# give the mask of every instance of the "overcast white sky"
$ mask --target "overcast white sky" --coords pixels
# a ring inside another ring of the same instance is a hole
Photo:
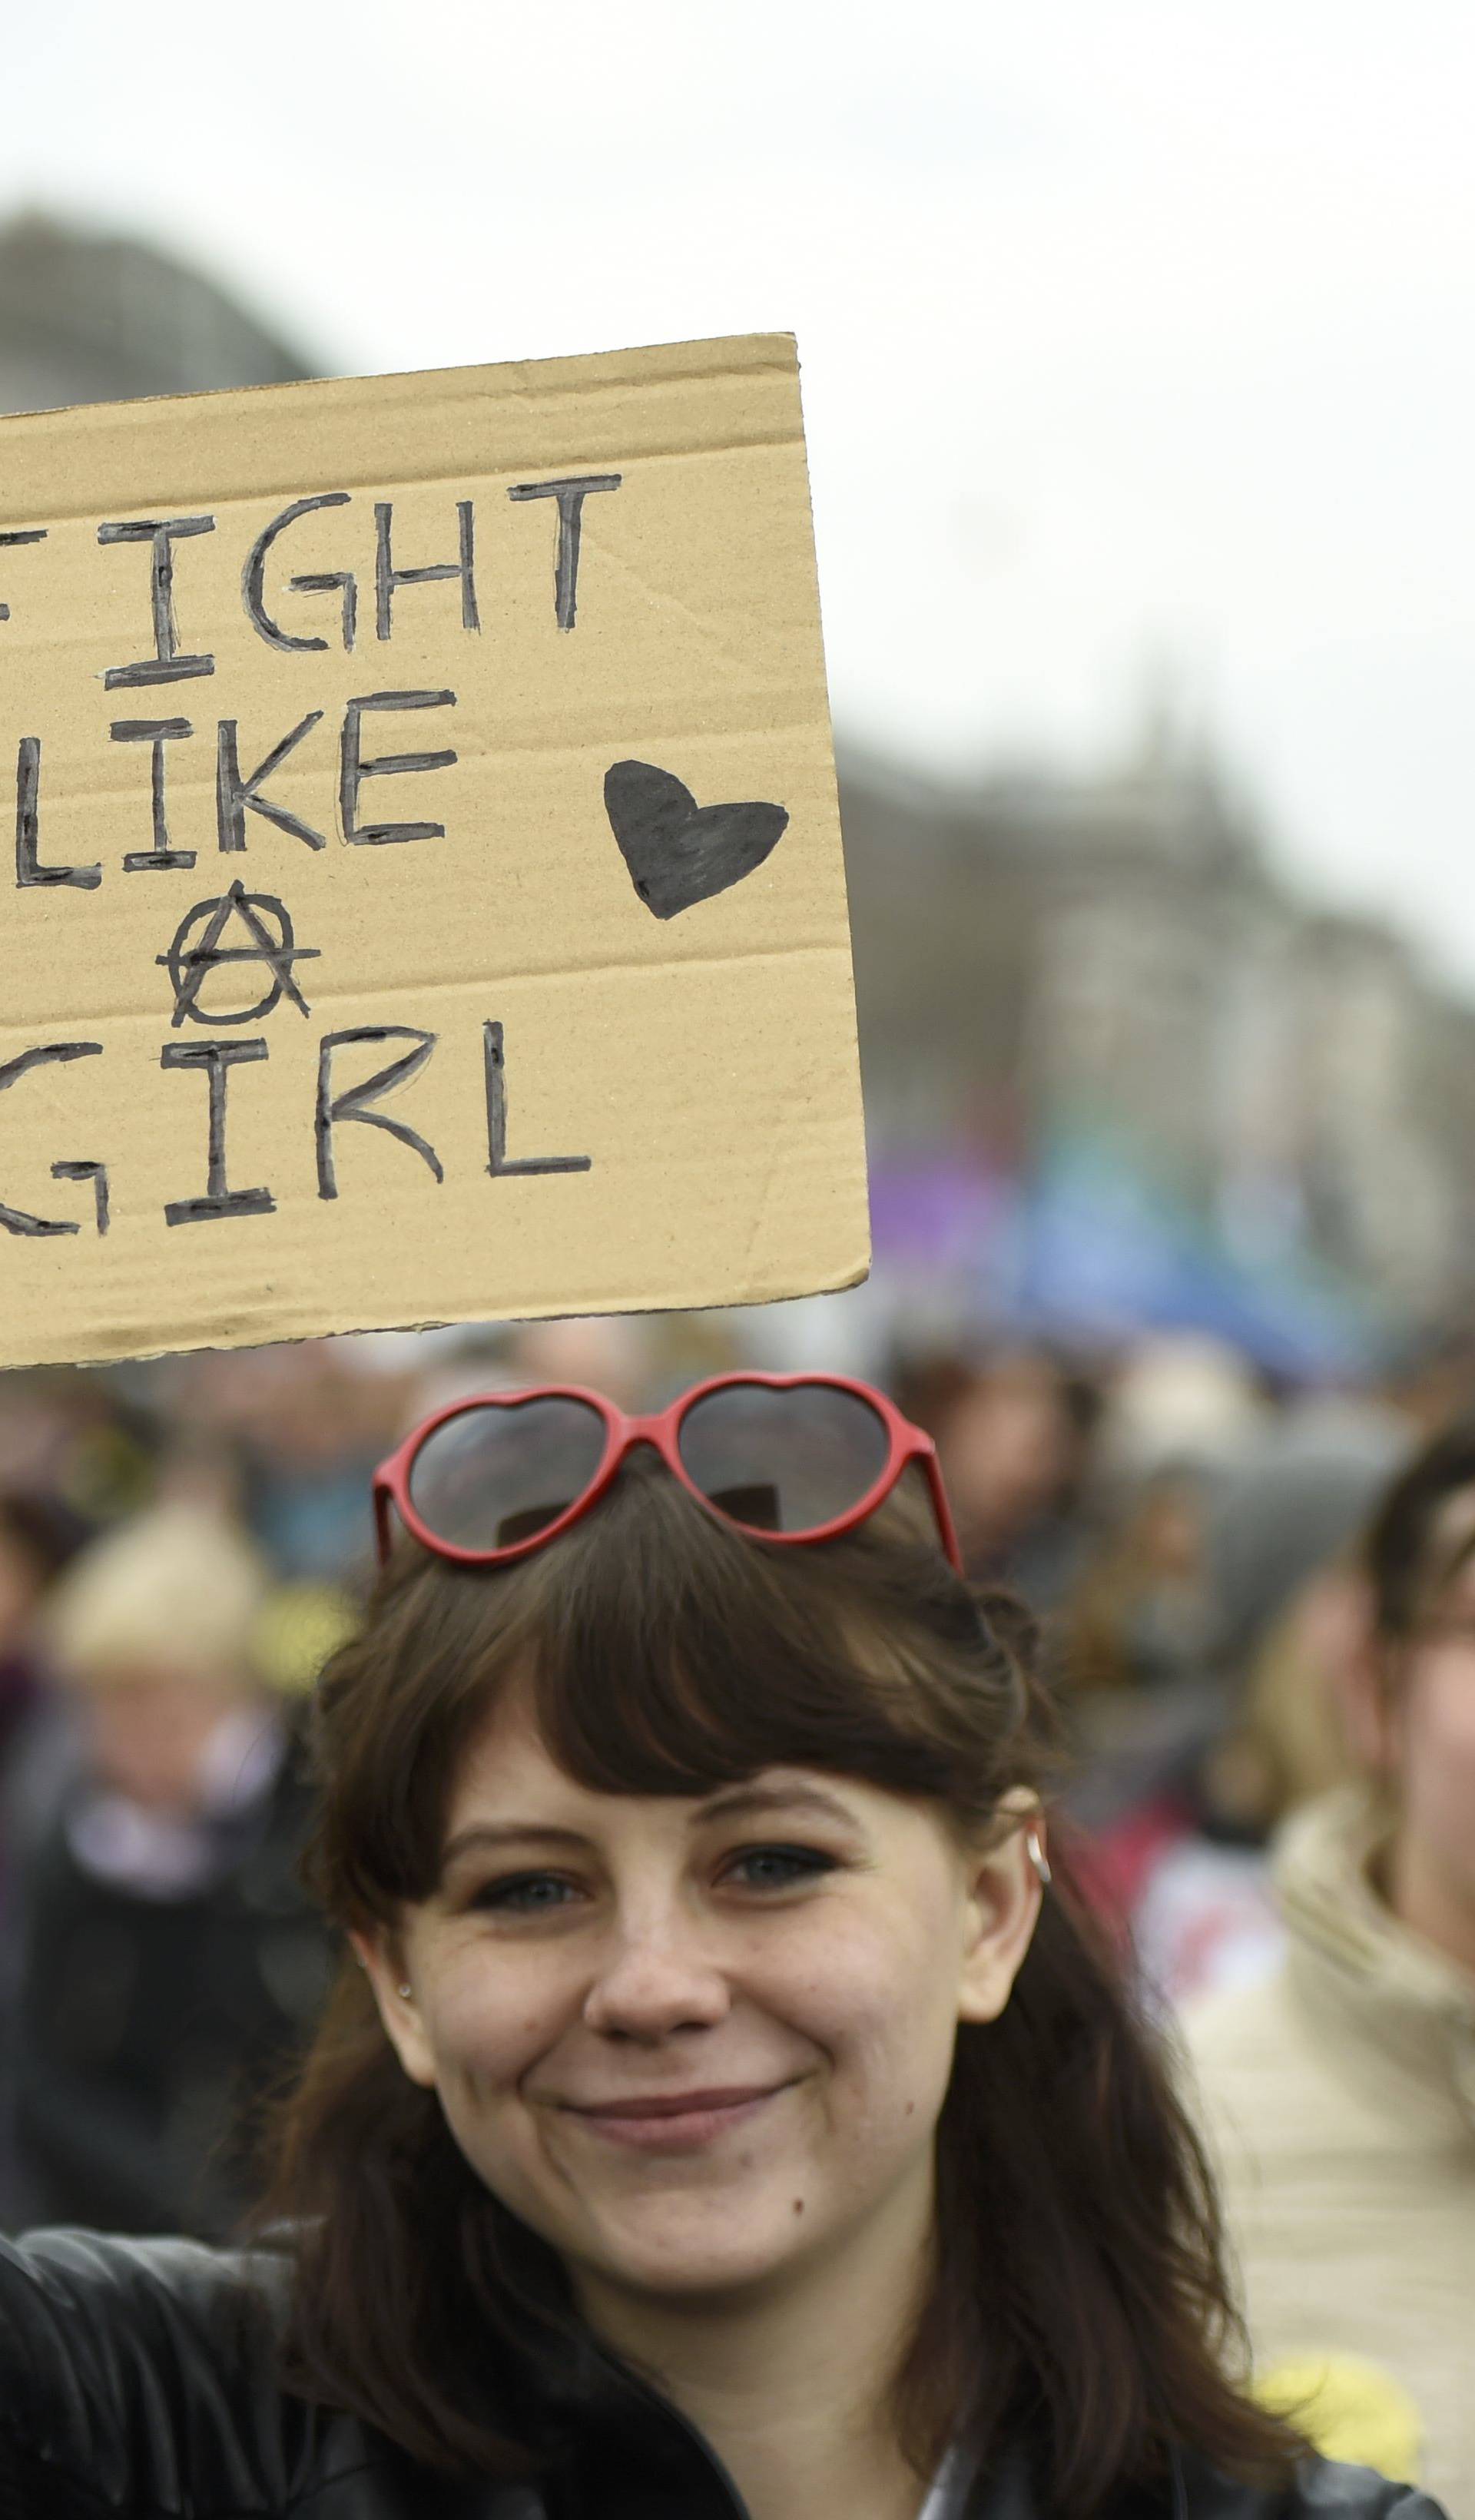
[[[1169,671],[1264,814],[1281,855],[1316,890],[1391,910],[1446,966],[1475,986],[1475,14],[1467,0],[607,0],[154,1],[145,16],[95,0],[9,12],[0,126],[0,210],[31,202],[137,229],[204,259],[332,368],[392,370],[787,326],[800,337],[832,696],[838,722],[944,771],[1028,755],[1090,765],[1125,747],[1150,683]]]

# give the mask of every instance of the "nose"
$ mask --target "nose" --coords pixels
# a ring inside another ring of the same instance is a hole
[[[583,2015],[586,2026],[606,2037],[655,2044],[682,2029],[714,2027],[732,2007],[728,1983],[691,1924],[664,1913],[642,1923],[627,1921],[617,1926],[604,1960],[588,1991]]]

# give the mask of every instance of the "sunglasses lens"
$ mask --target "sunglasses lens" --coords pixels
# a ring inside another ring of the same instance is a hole
[[[558,1519],[591,1485],[603,1459],[607,1430],[599,1413],[581,1401],[559,1395],[474,1406],[448,1419],[425,1439],[415,1456],[410,1476],[410,1500],[425,1525],[441,1541],[468,1550],[501,1550],[534,1537]]]
[[[817,1382],[785,1388],[740,1383],[721,1388],[694,1403],[682,1418],[679,1440],[684,1468],[705,1497],[730,1518],[753,1528],[794,1534],[819,1530],[854,1508],[882,1476],[890,1457],[890,1434],[876,1409],[858,1396]]]

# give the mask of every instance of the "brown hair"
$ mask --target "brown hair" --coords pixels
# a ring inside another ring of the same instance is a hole
[[[330,1912],[344,1925],[389,1924],[436,1882],[448,1796],[462,1750],[511,1676],[527,1673],[548,1750],[577,1780],[600,1791],[698,1796],[777,1763],[812,1766],[932,1800],[962,1826],[987,1824],[1008,1788],[1041,1786],[1051,1763],[1050,1717],[1033,1675],[1029,1621],[1007,1597],[971,1591],[895,1507],[840,1542],[787,1550],[743,1539],[637,1459],[600,1507],[559,1540],[507,1571],[466,1572],[404,1548],[381,1580],[362,1633],[324,1672],[314,1717],[322,1801],[308,1870]],[[1242,2477],[1283,2477],[1300,2445],[1237,2393],[1218,2358],[1238,2336],[1222,2267],[1216,2205],[1202,2157],[1114,1955],[1058,1868],[1011,1999],[998,2023],[961,2028],[937,2138],[939,2200],[934,2279],[895,2384],[898,2437],[923,2476],[951,2439],[1027,2445],[1047,2510],[1094,2513],[1127,2483],[1162,2475],[1177,2444]],[[527,2470],[530,2447],[487,2423],[484,2354],[576,2334],[571,2293],[555,2254],[489,2192],[453,2143],[435,2096],[408,2081],[381,2027],[364,1975],[350,1960],[270,2145],[271,2188],[257,2222],[292,2225],[297,2266],[283,2377],[298,2394],[358,2412],[429,2466],[486,2476]]]
[[[1453,1498],[1475,1488],[1475,1418],[1465,1417],[1446,1428],[1419,1451],[1386,1491],[1363,1542],[1362,1562],[1371,1590],[1373,1622],[1378,1637],[1390,1645],[1407,1643],[1439,1601],[1475,1548],[1468,1537],[1440,1548],[1442,1517]]]

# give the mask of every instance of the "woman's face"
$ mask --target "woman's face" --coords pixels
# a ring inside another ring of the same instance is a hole
[[[1404,1828],[1420,1844],[1427,1868],[1437,1874],[1447,1895],[1475,1916],[1475,1553],[1464,1556],[1408,1652],[1394,1693],[1391,1745]],[[1461,1491],[1446,1508],[1435,1530],[1439,1553],[1447,1557],[1475,1544],[1475,1491]]]
[[[256,1693],[223,1676],[217,1681],[180,1676],[142,1666],[114,1672],[81,1692],[82,1733],[91,1770],[99,1784],[154,1812],[186,1818],[200,1809],[203,1801],[205,1757],[223,1720],[260,1702]]]
[[[487,2185],[561,2254],[585,2301],[604,2290],[717,2295],[764,2283],[812,2256],[875,2237],[879,2260],[899,2234],[918,2243],[931,2225],[932,2145],[960,2020],[988,2021],[1002,2011],[1034,1924],[1040,1892],[1016,1829],[989,1853],[966,1854],[932,1807],[824,1772],[779,1768],[702,1800],[603,1794],[581,1786],[555,1765],[514,1697],[476,1739],[453,1796],[439,1891],[405,1913],[398,1964],[386,1946],[362,1942],[387,2029],[412,2079],[436,2090],[461,2149]]]

